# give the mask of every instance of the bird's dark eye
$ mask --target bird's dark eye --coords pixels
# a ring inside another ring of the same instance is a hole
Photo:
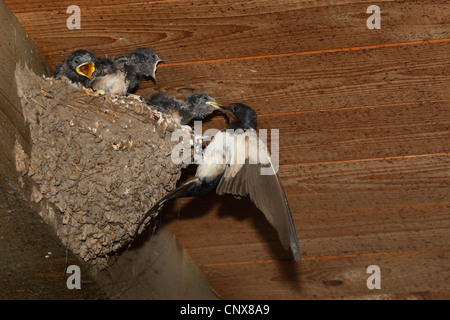
[[[238,106],[234,106],[233,109],[234,112],[236,112],[240,109],[239,108]]]

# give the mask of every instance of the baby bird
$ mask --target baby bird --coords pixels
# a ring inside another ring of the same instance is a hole
[[[172,97],[163,93],[158,93],[145,100],[147,104],[154,107],[159,111],[163,113],[170,114],[182,125],[188,125],[193,119],[202,119],[209,115],[219,108],[220,105],[217,103],[215,99],[204,93],[197,93],[186,98],[185,101]]]
[[[156,81],[156,71],[158,63],[163,62],[151,48],[138,48],[130,53],[128,56],[124,56],[111,60],[107,60],[99,61],[102,65],[99,72],[91,82],[90,86],[95,90],[101,89],[108,93],[120,95],[126,95],[135,92],[141,79],[149,77]]]
[[[58,79],[67,78],[75,88],[88,87],[91,80],[90,80],[92,75],[96,69],[95,64],[96,59],[89,51],[82,49],[83,50],[78,50],[72,53],[64,59],[65,60],[56,66],[55,78]]]
[[[73,86],[77,88],[86,87],[97,91],[101,90],[108,94],[122,95],[126,95],[135,91],[141,79],[150,77],[155,80],[155,75],[158,63],[163,62],[151,48],[138,48],[130,53],[129,55],[120,57],[113,60],[105,56],[101,57],[97,57],[88,51],[83,49],[75,51],[71,54],[60,64],[56,68],[55,78],[59,79],[63,77],[68,78]]]

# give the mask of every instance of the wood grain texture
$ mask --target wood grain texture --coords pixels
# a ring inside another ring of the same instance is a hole
[[[362,50],[287,56],[235,61],[221,61],[208,63],[168,66],[160,68],[157,75],[157,86],[149,82],[143,82],[139,94],[149,95],[158,90],[177,96],[182,96],[198,91],[204,91],[223,104],[240,101],[252,106],[260,114],[266,114],[363,106],[374,106],[389,104],[445,99],[449,98],[448,84],[450,80],[450,41],[445,43],[425,44],[402,47],[392,47]]]
[[[16,64],[26,64],[30,69],[39,74],[49,74],[50,69],[43,57],[38,51],[35,45],[24,31],[19,22],[13,14],[3,2],[0,2],[0,22],[1,26],[0,31],[0,97],[0,153],[2,157],[0,164],[0,173],[5,175],[13,181],[17,181],[19,174],[16,172],[14,148],[17,140],[26,152],[29,152],[31,147],[29,133],[29,129],[24,120],[21,103],[19,98],[15,75]]]
[[[295,221],[297,227],[302,257],[306,259],[332,256],[337,258],[352,255],[410,250],[431,250],[437,248],[447,248],[449,241],[448,230],[450,222],[450,203],[425,204],[398,206],[382,206],[341,210],[297,210]],[[211,205],[211,210],[201,216],[204,206],[196,202],[195,204],[199,209],[196,217],[188,213],[189,206],[181,206],[180,216],[175,221],[171,221],[171,226],[180,241],[197,259],[197,263],[201,265],[272,260],[288,261],[292,259],[290,252],[283,250],[276,233],[264,219],[262,214],[253,208],[251,204],[231,198],[217,200],[217,205]],[[216,230],[212,236],[210,230]],[[442,239],[437,244],[435,239]]]
[[[37,211],[32,209],[34,203],[30,194],[36,185],[28,176],[18,172],[16,145],[20,145],[28,155],[32,149],[29,129],[24,119],[15,75],[16,65],[27,65],[29,69],[40,75],[49,73],[51,69],[21,26],[19,22],[3,1],[0,1],[0,188],[0,299],[97,299],[105,297],[98,292],[95,283],[89,275],[87,265],[72,254],[67,252],[49,226],[44,224]],[[78,265],[86,276],[82,280],[82,285],[85,290],[68,290],[64,283],[63,275],[66,266],[73,263]],[[52,253],[49,259],[43,258],[51,249]]]
[[[230,299],[441,299],[450,298],[449,274],[450,182],[449,172],[450,162],[450,37],[449,2],[442,0],[406,1],[377,1],[382,11],[381,30],[367,30],[365,9],[374,3],[370,1],[330,0],[306,1],[281,0],[276,2],[267,0],[233,1],[184,0],[139,1],[135,0],[91,1],[81,0],[76,3],[82,10],[82,30],[68,30],[66,9],[72,1],[5,0],[53,67],[72,51],[81,48],[93,49],[96,54],[121,55],[138,46],[152,46],[166,62],[158,68],[156,84],[149,81],[141,84],[138,94],[147,95],[160,91],[181,97],[203,90],[224,104],[240,101],[251,105],[259,113],[258,128],[280,129],[280,172],[293,212],[303,258],[297,265],[290,262],[290,254],[281,247],[276,233],[250,201],[212,195],[174,201],[164,209],[163,215],[181,243],[199,265],[221,298]],[[380,265],[382,272],[382,290],[371,291],[366,288],[366,267],[373,264]],[[216,119],[203,126],[221,128],[226,124],[223,119]]]
[[[58,1],[46,0],[32,0],[25,2],[18,1],[14,0],[8,0],[4,2],[6,2],[10,8],[12,10],[16,13],[35,12],[41,12],[60,11],[74,4],[73,1],[67,0]],[[147,4],[154,3],[160,1],[185,1],[183,0],[122,0],[97,0],[93,1],[89,0],[80,0],[76,1],[77,5],[84,8],[115,7],[140,6]]]
[[[282,114],[260,115],[258,118],[257,129],[267,129],[268,142],[271,142],[271,130],[279,130],[279,161],[280,165],[291,164],[392,157],[450,152],[449,140],[450,134],[450,99],[449,101],[428,103],[409,103],[398,105],[390,105],[378,107],[346,108],[314,112],[304,112],[300,111]],[[212,120],[202,123],[203,132],[212,128],[223,129],[226,125],[226,120],[219,115]]]
[[[368,30],[365,23],[369,15],[365,13],[371,2],[356,3],[346,0],[334,1],[331,6],[329,1],[253,0],[244,2],[195,0],[191,1],[118,1],[108,2],[78,1],[82,14],[82,30],[68,30],[66,26],[68,15],[65,9],[74,2],[34,1],[25,3],[14,0],[6,0],[7,4],[14,10],[25,29],[35,41],[51,65],[55,66],[66,54],[79,48],[91,48],[99,54],[119,55],[137,46],[154,46],[159,54],[169,63],[212,59],[257,56],[370,45],[446,38],[450,37],[448,17],[441,15],[450,9],[448,1],[378,1],[383,13],[383,30]]]
[[[448,168],[450,161],[450,155],[437,156],[305,165],[280,167],[280,176],[285,188],[297,229],[302,255],[309,257],[390,251],[440,248],[448,246],[450,239],[448,232],[450,225],[450,178]],[[232,196],[222,197],[208,195],[193,199],[180,199],[165,211],[164,216],[171,221],[171,226],[181,243],[188,248],[198,264],[221,263],[228,261],[242,261],[272,259],[289,259],[290,253],[283,250],[275,232],[249,200],[235,200]],[[212,236],[210,230],[216,230]],[[437,243],[433,239],[442,239]],[[225,252],[220,248],[229,248]]]
[[[448,286],[450,254],[450,249],[433,250],[396,252],[383,254],[363,255],[338,259],[305,259],[299,263],[287,262],[277,262],[206,266],[202,268],[209,279],[211,284],[223,299],[415,299],[437,298],[446,299],[450,298],[450,291]],[[368,290],[366,283],[371,274],[365,273],[369,265],[379,265],[381,273],[381,290]]]

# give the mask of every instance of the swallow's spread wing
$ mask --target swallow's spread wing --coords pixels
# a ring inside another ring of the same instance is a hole
[[[246,133],[234,136],[236,139],[230,155],[230,163],[218,185],[216,191],[218,195],[222,195],[226,193],[237,195],[248,195],[257,208],[261,210],[269,222],[276,230],[283,245],[286,249],[290,247],[296,260],[300,260],[300,252],[295,228],[289,204],[285,194],[283,186],[276,170],[271,160],[265,144],[259,139],[254,131],[247,131]],[[246,143],[239,143],[238,139],[247,139]],[[254,148],[256,144],[259,148]]]

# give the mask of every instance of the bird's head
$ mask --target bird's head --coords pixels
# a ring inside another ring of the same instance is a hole
[[[222,110],[227,116],[229,120],[229,125],[228,123],[227,129],[254,129],[256,126],[257,115],[255,111],[250,107],[241,103],[233,103],[222,109]]]
[[[91,78],[92,74],[95,70],[94,56],[90,52],[86,50],[77,50],[70,55],[67,60],[69,65],[71,69],[75,71],[80,75],[89,79]]]
[[[132,65],[136,67],[136,73],[141,76],[150,77],[156,80],[156,71],[158,63],[165,61],[159,57],[151,48],[138,48],[129,54],[129,61]]]
[[[192,109],[195,113],[196,118],[202,118],[221,108],[220,104],[217,103],[215,99],[208,95],[204,93],[197,93],[186,98],[186,103],[192,107]]]

